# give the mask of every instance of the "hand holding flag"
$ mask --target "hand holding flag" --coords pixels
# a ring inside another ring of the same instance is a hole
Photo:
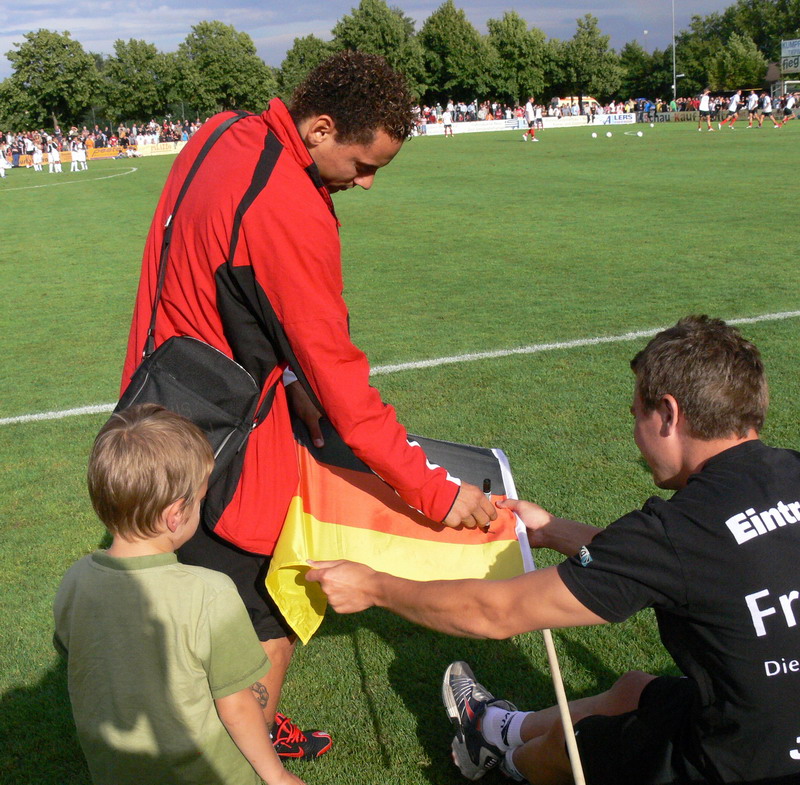
[[[330,606],[338,613],[356,613],[371,607],[376,604],[371,578],[375,578],[376,572],[366,565],[343,560],[327,561],[308,561],[312,568],[304,578],[311,582],[318,582],[326,595]]]
[[[497,511],[494,505],[477,486],[462,481],[461,487],[454,503],[449,513],[443,522],[453,528],[463,525],[470,529],[478,527],[487,529],[491,521],[497,520]]]

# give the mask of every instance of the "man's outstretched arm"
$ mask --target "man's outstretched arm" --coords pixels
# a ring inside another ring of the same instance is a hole
[[[517,514],[526,526],[529,544],[533,548],[546,548],[554,550],[566,556],[572,556],[578,553],[581,547],[587,544],[602,530],[593,526],[568,519],[556,517],[540,506],[531,502],[513,499],[507,499],[499,502],[497,506],[510,509]]]
[[[554,566],[506,580],[411,581],[375,571],[364,565],[346,561],[311,562],[313,569],[308,572],[306,578],[320,583],[334,609],[340,613],[353,613],[375,606],[385,608],[413,622],[453,636],[501,639],[532,630],[554,627],[582,626],[606,623],[603,619],[582,605],[567,588]]]

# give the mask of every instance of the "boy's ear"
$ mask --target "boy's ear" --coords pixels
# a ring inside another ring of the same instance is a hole
[[[161,514],[161,520],[168,530],[174,534],[183,519],[183,515],[185,506],[185,499],[179,499],[166,507]]]

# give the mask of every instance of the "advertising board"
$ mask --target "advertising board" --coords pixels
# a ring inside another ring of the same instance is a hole
[[[781,40],[781,74],[800,72],[800,39]]]

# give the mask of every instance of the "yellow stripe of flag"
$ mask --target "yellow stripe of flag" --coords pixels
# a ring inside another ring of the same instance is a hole
[[[521,574],[524,568],[516,539],[495,540],[477,544],[461,544],[408,537],[319,520],[304,510],[303,498],[295,496],[291,503],[282,532],[274,553],[266,581],[267,588],[287,621],[305,644],[320,626],[327,604],[326,599],[318,584],[304,581],[308,559],[321,560],[345,559],[364,563],[375,569],[408,579],[425,580],[471,578],[506,578]],[[513,525],[512,515],[508,514],[492,525]]]

